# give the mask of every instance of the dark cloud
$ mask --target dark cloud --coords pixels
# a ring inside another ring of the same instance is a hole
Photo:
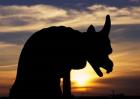
[[[10,18],[6,18],[2,19],[1,24],[0,22],[0,26],[19,26],[28,25],[29,24],[31,20],[23,18],[25,19],[23,20],[20,18],[16,17],[12,17]]]
[[[25,1],[17,0],[1,0],[0,3],[2,5],[27,5],[42,4],[46,4],[55,6],[63,8],[78,9],[84,9],[88,6],[95,4],[102,4],[112,6],[123,7],[138,6],[140,5],[140,3],[136,2],[132,2],[132,0],[112,0],[114,1],[106,0],[71,0],[73,1],[69,0],[59,0],[59,3],[58,0],[44,0],[46,1],[42,0],[23,0]]]
[[[25,42],[33,33],[25,32],[16,32],[12,33],[0,33],[0,42],[10,43],[15,44],[19,44],[17,45],[21,44],[24,44]]]
[[[122,76],[118,77],[108,78],[102,79],[98,79],[97,78],[96,83],[101,83],[107,86],[105,88],[109,90],[113,90],[117,92],[115,93],[123,93],[127,95],[127,94],[132,95],[139,95],[140,93],[140,85],[139,87],[140,81],[140,77],[138,76]]]
[[[122,42],[126,42],[139,43],[140,39],[140,24],[132,24],[128,25],[113,25],[111,31],[110,36],[113,42],[115,43],[116,42],[120,42],[118,43]]]
[[[134,24],[136,25],[132,24],[134,25],[112,25],[112,30],[111,28],[110,36],[112,43],[130,42],[133,43],[139,43],[140,39],[140,24]],[[30,32],[26,31],[28,32],[24,31],[26,32],[16,32],[8,33],[10,32],[4,33],[0,33],[0,42],[12,43],[17,44],[21,44],[25,43],[25,41],[35,32]],[[87,27],[82,27],[84,28],[77,28],[81,31],[86,31]],[[96,30],[99,31],[100,31],[101,28],[102,30],[102,27],[96,27]]]

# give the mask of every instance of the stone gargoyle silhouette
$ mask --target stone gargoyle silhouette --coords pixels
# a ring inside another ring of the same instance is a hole
[[[69,27],[60,26],[58,27],[52,26],[54,27],[45,28],[33,34],[27,41],[22,49],[18,65],[17,74],[16,79],[11,89],[9,94],[10,98],[18,99],[22,98],[33,97],[57,97],[66,96],[70,97],[71,95],[70,73],[71,69],[81,69],[85,67],[87,61],[89,62],[95,71],[99,76],[103,76],[103,74],[100,69],[100,67],[102,67],[107,70],[107,74],[111,72],[113,67],[113,62],[109,59],[108,55],[112,53],[112,50],[109,38],[109,34],[111,26],[111,22],[110,17],[111,16],[107,15],[105,24],[103,28],[100,32],[96,32],[93,26],[91,24],[89,27],[86,32],[82,33]],[[63,78],[63,84],[62,89],[61,91],[60,82],[60,78]]]

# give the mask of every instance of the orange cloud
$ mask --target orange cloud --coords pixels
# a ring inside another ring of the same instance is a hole
[[[2,96],[8,96],[9,91],[11,87],[15,80],[16,72],[16,70],[9,71],[5,70],[7,71],[0,71],[0,92]]]

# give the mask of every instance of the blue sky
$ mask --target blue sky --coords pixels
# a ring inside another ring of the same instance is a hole
[[[0,0],[0,60],[0,96],[7,96],[10,88],[15,80],[16,71],[18,60],[22,47],[26,41],[34,32],[47,27],[54,26],[58,26],[62,25],[69,26],[80,31],[86,31],[89,25],[93,24],[98,32],[102,27],[104,25],[105,17],[109,13],[111,17],[112,25],[110,36],[111,41],[114,52],[110,57],[114,62],[114,70],[111,74],[107,75],[105,74],[103,78],[98,78],[94,72],[90,70],[89,64],[86,69],[82,71],[74,71],[72,78],[81,73],[86,75],[89,74],[95,76],[91,79],[90,90],[77,92],[74,88],[79,87],[74,85],[73,89],[74,94],[79,95],[77,94],[84,95],[107,95],[111,93],[111,90],[115,90],[117,94],[118,93],[123,93],[127,95],[140,95],[140,85],[139,87],[140,79],[140,45],[139,47],[140,39],[140,0],[111,0],[113,1],[107,0],[58,0],[42,0]],[[86,84],[83,88],[87,88]]]

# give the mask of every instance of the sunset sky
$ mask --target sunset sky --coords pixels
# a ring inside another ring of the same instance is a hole
[[[125,95],[140,95],[140,34],[140,0],[79,0],[0,0],[0,96],[8,96],[9,90],[13,83],[15,79],[18,60],[21,50],[25,42],[34,32],[47,27],[54,26],[58,26],[62,25],[69,26],[80,31],[86,31],[89,25],[92,24],[96,27],[96,31],[100,31],[100,30],[104,24],[105,18],[108,13],[111,16],[112,26],[110,33],[110,37],[112,44],[113,52],[110,56],[114,63],[114,69],[112,73],[106,75],[106,71],[102,69],[104,73],[104,77],[98,77],[88,63],[86,67],[82,70],[76,71],[72,71],[71,75],[72,85],[72,91],[74,95],[91,95],[95,96],[99,95],[109,95],[115,92],[115,94],[119,94],[123,93]]]

